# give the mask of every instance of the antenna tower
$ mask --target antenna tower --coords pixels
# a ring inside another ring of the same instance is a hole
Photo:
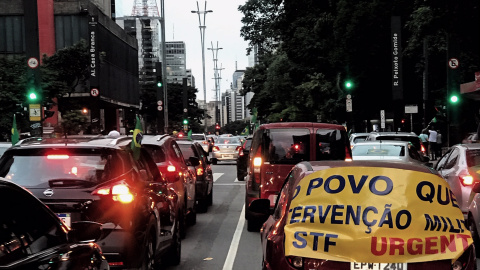
[[[131,16],[138,17],[160,17],[157,5],[156,0],[135,0]]]

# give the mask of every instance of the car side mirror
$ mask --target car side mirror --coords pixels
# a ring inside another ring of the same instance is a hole
[[[100,223],[88,221],[80,221],[78,222],[73,222],[71,225],[72,230],[68,232],[69,239],[73,242],[88,242],[97,241],[103,238],[102,224]]]
[[[192,157],[189,157],[188,161],[191,166],[198,166],[200,163],[199,159],[196,157],[190,156]]]

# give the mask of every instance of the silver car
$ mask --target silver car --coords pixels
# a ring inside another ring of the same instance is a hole
[[[238,157],[239,151],[241,148],[241,141],[239,137],[219,137],[216,141],[214,146],[212,150],[212,159],[211,157],[212,164],[217,164],[217,161],[236,161]]]
[[[414,145],[410,142],[406,141],[398,141],[383,140],[379,141],[367,141],[359,142],[354,145],[352,149],[352,160],[394,160],[407,162],[422,163],[429,160],[423,158],[418,152]]]
[[[470,197],[473,185],[480,181],[480,144],[458,144],[451,147],[441,158],[434,167],[449,184],[456,198],[459,207],[467,218]]]
[[[191,135],[191,139],[194,141],[199,143],[202,147],[206,153],[209,153],[209,144],[205,134],[201,133],[194,133]]]

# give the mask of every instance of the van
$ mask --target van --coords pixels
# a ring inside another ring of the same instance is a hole
[[[257,231],[264,221],[259,215],[248,210],[250,203],[257,199],[269,199],[271,208],[275,205],[277,196],[286,177],[295,164],[304,161],[343,160],[351,160],[352,155],[347,133],[343,125],[321,123],[301,122],[282,122],[280,123],[272,123],[261,125],[255,132],[252,141],[248,164],[246,180],[246,208],[245,217],[247,221],[247,227],[248,231]]]

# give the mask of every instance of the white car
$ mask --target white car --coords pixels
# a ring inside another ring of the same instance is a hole
[[[428,158],[425,158],[420,155],[417,150],[413,144],[407,141],[400,141],[381,140],[377,141],[369,141],[359,142],[354,145],[352,149],[352,160],[395,160],[409,162],[419,163],[428,162]]]
[[[194,133],[191,135],[191,139],[196,142],[200,143],[205,152],[208,153],[209,151],[209,143],[207,139],[205,134],[201,133]]]

